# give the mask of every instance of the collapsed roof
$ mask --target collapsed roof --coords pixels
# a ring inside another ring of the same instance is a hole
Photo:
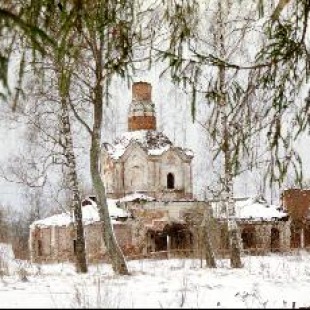
[[[193,153],[190,149],[177,147],[174,147],[173,144],[168,137],[161,132],[157,131],[147,130],[140,130],[136,131],[132,131],[124,133],[111,144],[107,143],[103,143],[102,146],[113,159],[119,159],[125,152],[131,143],[137,143],[145,150],[148,155],[158,156],[162,154],[172,148],[190,158],[193,158]]]
[[[120,220],[129,218],[131,215],[130,213],[120,207],[119,208],[119,204],[124,202],[137,201],[143,200],[144,201],[152,201],[156,198],[140,193],[132,193],[134,194],[127,195],[119,199],[107,199],[109,213],[112,223],[120,223],[119,219]],[[30,228],[40,227],[59,226],[67,226],[71,224],[73,220],[71,215],[69,211],[51,216],[44,219],[38,220],[33,222],[30,226]],[[82,219],[84,225],[88,225],[100,221],[96,202],[95,201],[94,196],[90,196],[82,201]]]
[[[66,226],[70,225],[73,221],[72,217],[69,211],[51,216],[44,219],[38,220],[33,222],[30,226],[30,228],[41,227],[41,228],[45,227],[54,226]],[[82,220],[84,225],[88,225],[100,221],[99,215],[96,202],[91,199],[85,199],[89,202],[82,207]],[[121,218],[129,218],[130,214],[118,206],[118,200],[114,199],[108,199],[107,200],[109,212],[112,223],[116,223]]]

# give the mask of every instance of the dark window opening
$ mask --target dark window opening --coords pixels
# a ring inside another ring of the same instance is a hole
[[[300,229],[293,226],[291,226],[291,230],[290,245],[293,248],[297,248],[301,247],[301,231]]]
[[[169,189],[173,189],[175,188],[175,184],[173,183],[175,183],[174,176],[172,173],[168,173],[167,178],[167,188]]]
[[[310,246],[310,227],[308,226],[307,225],[304,229],[304,244],[307,248],[308,247]]]
[[[189,234],[189,244],[191,248],[194,244],[194,238],[192,233],[190,231]]]
[[[247,228],[243,229],[241,236],[243,244],[244,249],[255,248],[256,244],[255,235],[255,229],[253,228]]]
[[[73,251],[75,255],[77,252],[77,241],[75,240],[73,240]]]
[[[167,251],[167,235],[162,235],[156,234],[155,237],[155,251]]]
[[[190,250],[193,244],[193,237],[191,233],[187,229],[183,229],[175,232],[171,235],[171,248],[177,250]]]
[[[38,256],[42,256],[43,254],[42,245],[42,241],[40,240],[38,240]]]
[[[280,233],[278,229],[274,228],[272,228],[271,231],[271,251],[279,251],[280,247]]]
[[[90,196],[89,195],[89,199],[90,199],[94,202],[96,203],[97,201],[96,196],[92,196],[94,195]]]
[[[88,198],[84,199],[82,202],[82,206],[91,205],[92,205],[92,202],[95,202],[96,204],[96,197],[94,196],[88,196]]]

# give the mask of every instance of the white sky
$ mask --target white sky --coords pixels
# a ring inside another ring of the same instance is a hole
[[[190,99],[181,90],[174,86],[166,76],[160,77],[163,67],[162,65],[158,64],[150,70],[141,70],[133,77],[133,81],[143,81],[150,82],[153,88],[152,93],[152,97],[156,107],[158,129],[163,131],[170,139],[177,146],[187,147],[193,149],[195,156],[193,162],[193,174],[194,192],[200,199],[206,182],[208,184],[212,183],[213,173],[217,168],[206,154],[209,146],[201,135],[202,131],[200,125],[191,123],[190,106]],[[127,83],[123,82],[115,82],[112,87],[112,93],[111,104],[113,107],[114,118],[104,125],[105,129],[102,142],[111,142],[111,138],[115,138],[127,130],[127,113],[131,98],[131,88],[127,88]],[[8,124],[1,119],[0,124],[0,163],[4,167],[11,163],[12,155],[16,154],[18,149],[22,149],[23,144],[19,137],[21,131],[8,129]],[[0,203],[10,203],[22,207],[24,202],[22,195],[23,189],[13,184],[0,180]],[[239,178],[235,185],[236,195],[253,195],[257,193],[258,183],[263,178],[259,171],[252,175],[248,173]],[[310,178],[310,158],[308,149],[310,144],[309,134],[306,133],[300,143],[299,147],[302,158],[304,162],[304,174],[306,178]],[[79,158],[79,163],[84,164],[81,169],[81,173],[88,183],[90,183],[87,159],[83,158]],[[255,51],[255,45],[252,41],[248,47],[251,52]],[[13,84],[14,74],[13,68],[10,72],[10,83]],[[246,3],[256,9],[256,1]],[[211,1],[204,3],[211,5]],[[250,41],[254,40],[252,36]]]
[[[157,73],[152,72],[145,75],[134,80],[144,80],[152,83],[152,97],[155,104],[157,116],[158,129],[163,131],[176,146],[189,147],[194,151],[193,170],[194,191],[196,195],[200,194],[204,183],[210,181],[213,168],[210,159],[205,155],[208,149],[208,145],[204,143],[201,137],[201,127],[197,124],[192,124],[189,106],[189,99],[179,90],[170,83],[168,79],[163,78],[159,81]],[[116,83],[115,90],[111,103],[115,104],[114,109],[115,118],[108,124],[110,128],[115,127],[115,132],[111,135],[106,129],[103,140],[106,136],[109,143],[110,138],[115,138],[123,132],[127,130],[127,113],[131,99],[131,88],[128,88],[126,83]],[[1,122],[0,127],[0,161],[3,167],[11,162],[12,155],[21,150],[23,145],[19,135],[22,130],[8,128],[7,123]],[[21,206],[23,189],[19,186],[0,180],[0,203],[8,203]],[[257,173],[253,175],[249,173],[238,179],[240,180],[235,184],[236,195],[255,195],[257,190]],[[305,138],[301,140],[299,148],[304,164],[304,174],[306,178],[310,178],[310,159],[308,150],[310,143],[309,135],[305,134]],[[84,159],[83,176],[87,178],[90,183],[89,176],[88,166]],[[207,172],[202,174],[201,171]]]

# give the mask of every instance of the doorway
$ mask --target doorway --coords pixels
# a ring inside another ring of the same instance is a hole
[[[272,228],[271,231],[271,250],[272,252],[276,252],[280,250],[280,233],[278,229],[276,228]]]

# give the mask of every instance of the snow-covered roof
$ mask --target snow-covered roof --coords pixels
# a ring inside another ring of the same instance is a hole
[[[54,215],[41,220],[37,220],[30,225],[30,227],[37,227],[60,226],[67,226],[72,223],[72,219],[69,212],[62,212],[64,213]],[[100,221],[100,220],[96,203],[89,199],[88,200],[90,203],[87,205],[82,207],[82,219],[85,226],[89,224]],[[114,199],[107,199],[110,217],[113,223],[117,222],[116,219],[119,218],[130,217],[129,213],[117,206],[117,202],[120,200]]]
[[[122,198],[119,199],[120,202],[128,202],[132,201],[139,200],[154,201],[155,199],[154,197],[148,196],[141,193],[136,193],[135,191],[135,193],[127,195]]]
[[[157,131],[147,130],[138,130],[124,133],[111,144],[107,143],[104,143],[103,146],[110,156],[114,159],[118,159],[124,154],[130,143],[135,142],[141,145],[142,148],[145,149],[148,155],[160,156],[166,151],[168,151],[173,145],[169,138],[161,132]],[[193,156],[193,152],[190,150],[185,148],[183,149],[178,147],[177,149],[183,153],[187,156]]]
[[[130,106],[129,115],[134,115],[138,113],[142,113],[142,115],[145,113],[155,113],[155,107],[154,103],[150,100],[141,100],[133,99],[131,104]]]
[[[283,218],[289,215],[278,206],[268,204],[264,199],[256,197],[252,197],[245,200],[240,200],[235,201],[235,206],[236,218],[242,220],[271,220],[279,218]],[[226,218],[226,210],[224,202],[211,202],[211,205],[213,212],[214,217],[219,218]]]

